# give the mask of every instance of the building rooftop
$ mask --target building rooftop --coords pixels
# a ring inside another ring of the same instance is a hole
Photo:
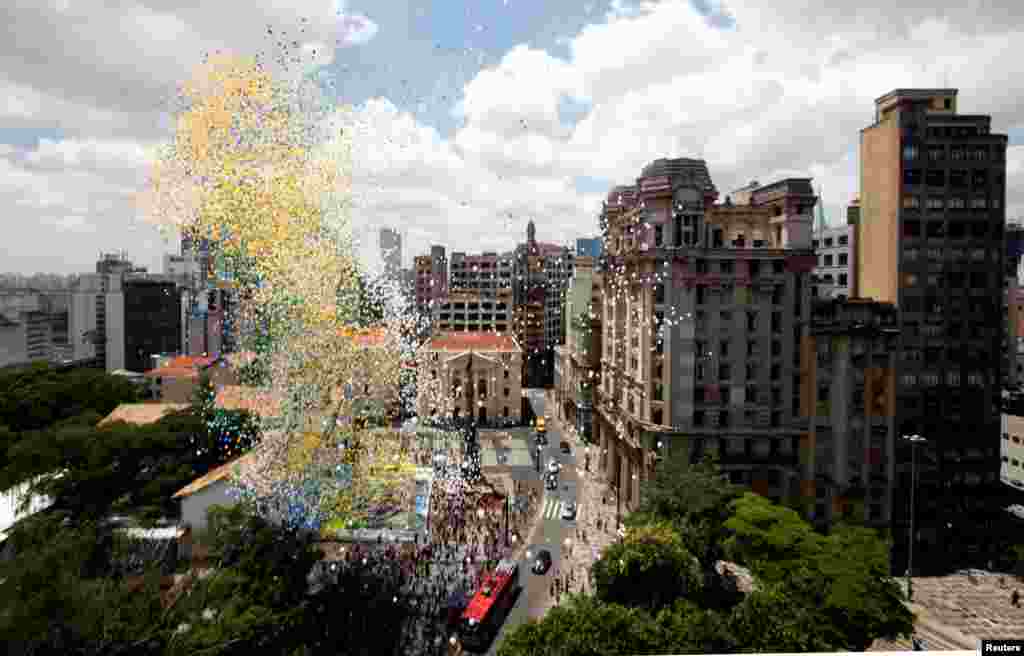
[[[958,89],[954,88],[941,88],[921,89],[899,88],[891,91],[875,99],[876,104],[880,104],[886,101],[900,97],[904,98],[926,100],[936,96],[954,96],[958,95]]]
[[[120,405],[97,424],[98,428],[116,422],[123,422],[136,425],[147,425],[155,423],[170,414],[187,409],[190,405],[179,403],[131,403]]]
[[[447,333],[443,335],[432,337],[426,345],[427,350],[460,351],[518,352],[521,350],[517,342],[512,336],[481,332],[464,332],[460,333]]]
[[[221,480],[237,476],[246,468],[254,465],[258,452],[253,450],[225,464],[213,469],[203,476],[195,480],[175,493],[172,497],[176,499],[190,496]]]

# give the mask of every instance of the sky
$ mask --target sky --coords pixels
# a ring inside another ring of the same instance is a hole
[[[535,220],[539,240],[560,243],[595,234],[601,200],[614,185],[633,183],[646,163],[661,157],[705,158],[715,185],[723,195],[755,179],[764,184],[785,176],[813,176],[832,222],[839,222],[859,186],[858,135],[874,118],[874,99],[897,87],[957,87],[961,113],[992,114],[994,132],[1011,135],[1007,163],[1007,217],[1024,217],[1024,89],[1018,84],[1024,64],[1011,54],[1024,39],[1024,2],[936,0],[908,10],[880,0],[848,2],[736,0],[559,0],[254,0],[214,3],[192,0],[4,0],[0,10],[0,271],[70,273],[92,271],[99,252],[124,251],[138,264],[160,272],[162,255],[178,248],[141,219],[133,198],[144,185],[154,147],[169,140],[174,93],[206,53],[222,49],[247,56],[273,52],[280,39],[318,52],[307,68],[333,100],[354,105],[364,128],[354,142],[355,223],[369,259],[378,227],[395,226],[406,234],[405,260],[439,242],[454,251],[507,250],[523,239],[527,220]]]

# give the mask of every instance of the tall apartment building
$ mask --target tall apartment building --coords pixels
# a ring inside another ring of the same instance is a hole
[[[553,379],[555,354],[553,349],[561,340],[563,331],[561,317],[564,297],[572,272],[572,252],[568,247],[537,241],[535,223],[530,219],[526,231],[526,242],[517,245],[515,250],[514,273],[514,300],[516,307],[517,338],[525,350],[523,380],[526,385],[536,387],[550,385]],[[535,320],[540,322],[540,336],[535,335]]]
[[[902,314],[901,358],[897,394],[897,429],[900,435],[919,434],[929,441],[918,448],[917,526],[921,527],[914,560],[923,564],[945,550],[943,546],[963,541],[979,533],[981,523],[992,521],[990,495],[999,485],[999,418],[995,408],[1000,399],[1002,329],[1000,305],[1004,263],[1006,135],[991,134],[991,116],[957,114],[957,89],[897,89],[877,99],[875,122],[861,132],[860,220],[857,225],[857,295],[898,306]],[[911,446],[901,443],[898,449],[897,501],[894,505],[896,571],[902,571],[909,514]]]
[[[679,449],[694,459],[713,450],[733,482],[751,485],[756,492],[778,499],[799,497],[812,473],[800,447],[806,431],[800,418],[798,340],[809,316],[810,274],[815,262],[811,245],[812,213],[816,198],[809,179],[784,179],[773,184],[742,189],[722,204],[703,159],[659,159],[646,166],[636,184],[611,190],[601,216],[609,267],[603,282],[601,385],[594,439],[601,447],[601,468],[629,504],[636,503],[640,482],[650,476],[656,459]]]
[[[433,311],[433,327],[435,332],[482,332],[504,334],[511,334],[513,326],[512,320],[513,316],[512,291],[507,289],[494,296],[468,292],[453,292],[444,300],[435,305]]]
[[[400,234],[397,230],[385,227],[380,229],[379,234],[379,247],[382,260],[384,264],[384,274],[390,279],[398,279],[402,266],[402,239]]]
[[[899,334],[899,315],[895,306],[861,299],[816,299],[812,304],[812,314],[801,345],[801,416],[809,419],[809,430],[802,448],[810,461],[807,497],[814,497],[810,519],[824,526],[845,516],[858,522],[885,529],[891,521],[895,474],[896,431],[895,414],[896,369]]]
[[[420,312],[430,315],[432,306],[448,296],[448,264],[444,246],[433,245],[431,249],[431,255],[416,256],[414,264],[415,268],[415,292],[416,306]]]
[[[174,277],[147,274],[144,269],[135,267],[123,255],[109,254],[101,257],[95,274],[83,274],[71,294],[68,332],[75,360],[93,359],[98,367],[105,367],[107,371],[123,369],[139,372],[149,369],[150,355],[161,353],[177,353],[182,345],[182,303],[180,287]]]
[[[179,288],[175,282],[154,277],[126,275],[122,277],[112,276],[106,304],[107,318],[106,325],[107,339],[106,366],[108,371],[123,369],[136,372],[143,372],[149,369],[152,355],[177,352],[182,343],[181,300]]]

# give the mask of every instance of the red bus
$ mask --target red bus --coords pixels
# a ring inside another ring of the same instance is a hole
[[[518,563],[510,560],[501,560],[494,572],[486,575],[480,588],[470,601],[460,619],[459,636],[462,643],[466,648],[473,650],[484,650],[495,637],[512,604],[519,581]]]

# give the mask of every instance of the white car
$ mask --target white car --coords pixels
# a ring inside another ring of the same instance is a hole
[[[561,464],[555,461],[551,461],[548,466],[548,472],[553,474],[557,474],[561,468]]]
[[[563,520],[574,520],[576,516],[576,506],[575,502],[567,502],[563,507],[562,511],[561,516]]]

